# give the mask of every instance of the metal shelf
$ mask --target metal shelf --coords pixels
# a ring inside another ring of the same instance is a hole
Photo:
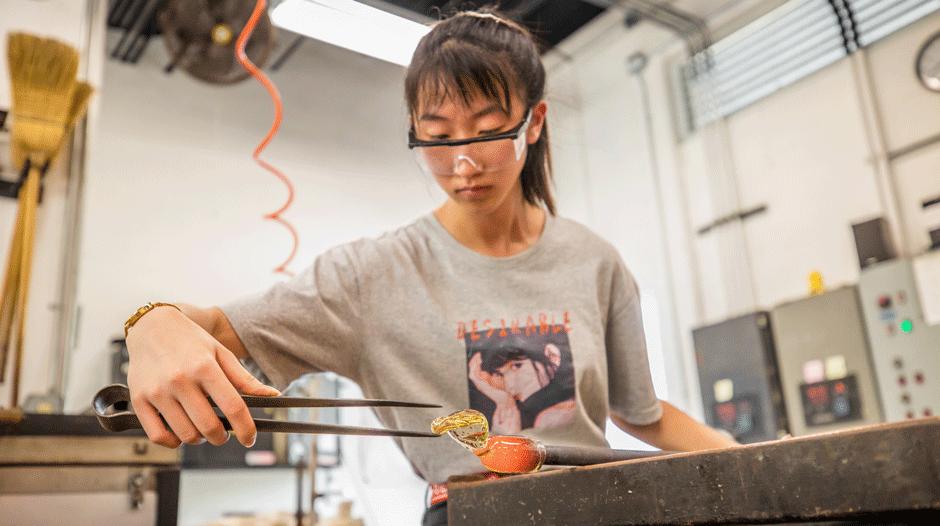
[[[7,110],[0,110],[0,197],[4,197],[17,199],[19,190],[25,179],[11,166],[10,153],[11,133],[9,128],[3,125],[7,115]],[[43,187],[40,183],[39,203],[42,201],[43,191]]]

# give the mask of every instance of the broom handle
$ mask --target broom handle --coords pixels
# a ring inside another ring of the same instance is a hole
[[[29,287],[31,261],[33,246],[33,237],[41,169],[39,166],[31,167],[24,189],[26,195],[23,224],[21,256],[18,291],[18,331],[14,351],[14,366],[11,384],[12,403],[11,407],[18,408],[19,382],[22,362]]]
[[[9,347],[12,330],[19,278],[22,242],[22,225],[24,216],[25,190],[18,197],[18,211],[9,253],[3,286],[2,299],[0,299],[0,383],[6,379],[6,366],[8,361]],[[28,176],[29,164],[25,169]],[[21,190],[25,189],[21,185]]]

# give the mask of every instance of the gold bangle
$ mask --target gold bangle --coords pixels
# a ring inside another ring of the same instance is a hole
[[[129,317],[124,326],[125,334],[125,338],[127,337],[129,329],[143,316],[154,308],[162,306],[169,306],[181,311],[181,309],[175,305],[167,303],[155,302],[150,302],[140,308],[133,314]]]

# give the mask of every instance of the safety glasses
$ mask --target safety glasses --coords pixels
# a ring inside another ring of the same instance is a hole
[[[497,134],[464,139],[431,141],[424,141],[416,138],[414,128],[409,131],[408,147],[415,152],[417,162],[426,173],[437,176],[448,176],[457,174],[463,165],[467,165],[463,169],[471,168],[473,172],[495,172],[504,169],[514,162],[520,160],[526,148],[526,135],[532,116],[531,109],[523,121],[508,131]]]

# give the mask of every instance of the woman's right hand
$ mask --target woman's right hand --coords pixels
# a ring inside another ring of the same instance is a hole
[[[236,356],[201,326],[171,305],[153,308],[129,329],[126,341],[129,353],[128,382],[133,408],[151,441],[173,449],[182,443],[199,444],[207,441],[215,445],[225,444],[229,435],[206,398],[211,397],[229,421],[238,440],[247,447],[253,446],[256,436],[254,421],[240,394],[271,396],[281,394],[275,389],[263,384],[242,367]],[[207,309],[197,314],[208,317],[211,311]],[[164,426],[161,415],[170,428]]]

